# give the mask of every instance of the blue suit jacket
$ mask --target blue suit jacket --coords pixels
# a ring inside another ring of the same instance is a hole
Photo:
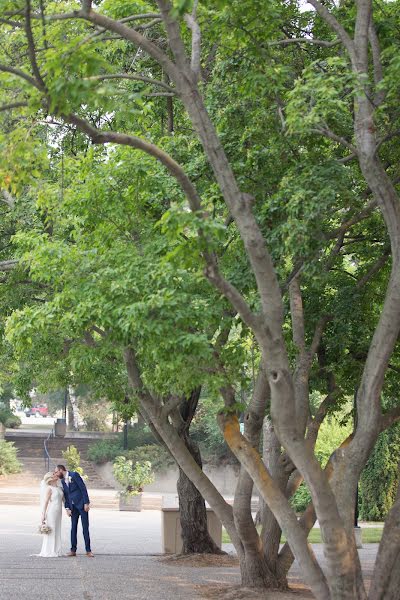
[[[73,510],[71,509],[75,506],[79,509],[83,509],[84,504],[89,504],[90,502],[86,486],[81,476],[76,472],[70,470],[69,475],[71,479],[68,486],[63,478],[62,480],[62,484],[64,492],[65,502],[65,508]]]

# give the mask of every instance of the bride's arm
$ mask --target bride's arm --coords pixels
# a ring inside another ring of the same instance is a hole
[[[46,493],[46,497],[42,515],[42,523],[44,520],[45,522],[48,505],[50,501],[52,491],[49,489]]]

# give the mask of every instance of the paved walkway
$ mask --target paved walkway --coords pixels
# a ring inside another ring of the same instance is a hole
[[[90,512],[92,545],[96,557],[89,560],[84,553],[82,538],[78,536],[78,552],[83,553],[75,558],[45,559],[29,555],[40,552],[41,538],[36,532],[39,519],[38,509],[30,506],[15,507],[3,505],[0,514],[0,600],[20,600],[24,598],[31,600],[141,600],[186,600],[190,598],[202,598],[195,591],[195,585],[217,583],[222,576],[228,582],[240,581],[238,569],[192,568],[170,566],[159,562],[161,551],[161,511],[148,511],[133,513],[95,509]],[[68,551],[69,521],[63,517],[63,550]]]
[[[90,512],[92,545],[96,557],[89,560],[83,553],[82,537],[78,538],[78,552],[82,553],[76,558],[42,559],[31,555],[40,551],[41,538],[36,532],[39,518],[38,509],[31,506],[18,506],[2,505],[0,513],[0,600],[44,600],[172,600],[182,600],[204,598],[199,586],[225,583],[230,585],[239,584],[239,568],[223,567],[215,568],[204,567],[198,568],[160,563],[161,543],[161,513],[157,511],[146,511],[139,513],[132,513],[95,509]],[[367,573],[371,573],[377,545],[370,545],[361,551],[361,557]],[[63,517],[63,532],[64,550],[68,551],[69,521]],[[291,574],[298,581],[300,574],[296,565]],[[223,548],[231,551],[230,544]],[[318,555],[321,548],[316,546]]]

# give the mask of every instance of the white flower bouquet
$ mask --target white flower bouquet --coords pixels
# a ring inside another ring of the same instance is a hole
[[[38,533],[40,534],[47,535],[51,533],[52,529],[49,525],[47,525],[46,521],[44,521],[39,525],[38,529]]]

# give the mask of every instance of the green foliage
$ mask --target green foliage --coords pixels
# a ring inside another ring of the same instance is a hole
[[[346,408],[343,408],[340,414],[328,416],[323,422],[320,428],[315,450],[315,453],[322,467],[325,467],[331,455],[352,432],[352,423],[348,422],[343,423],[343,419],[346,414]],[[311,501],[311,495],[306,484],[303,482],[296,491],[292,498],[289,500],[296,512],[303,512]]]
[[[113,461],[117,456],[144,446],[148,448],[159,448],[159,446],[155,444],[155,438],[147,426],[144,427],[135,425],[132,429],[128,429],[128,451],[123,451],[123,433],[119,434],[118,438],[106,439],[97,441],[89,445],[88,450],[88,459],[101,465],[102,464],[109,461]]]
[[[17,450],[14,446],[14,443],[0,440],[0,476],[9,475],[7,474],[17,473],[21,471],[21,464],[17,458]]]
[[[298,513],[303,513],[311,501],[311,495],[307,486],[305,483],[302,483],[296,491],[292,498],[290,499],[290,503],[294,510]]]
[[[89,445],[87,455],[88,459],[98,464],[102,464],[113,460],[122,453],[122,445],[121,440],[116,440],[101,440]]]
[[[8,408],[6,407],[4,403],[0,402],[0,422],[7,428],[13,428],[11,429],[18,428],[21,424],[21,419],[16,415]]]
[[[136,495],[143,491],[144,486],[153,482],[154,480],[154,475],[152,471],[152,466],[150,461],[138,462],[135,463],[123,456],[118,456],[115,460],[113,466],[113,472],[116,480],[122,485],[123,489],[120,493],[121,496],[129,496]]]
[[[400,457],[400,425],[396,424],[387,431],[380,434],[373,451],[362,473],[360,480],[359,492],[360,496],[359,500],[360,514],[361,518],[368,521],[379,521],[385,519],[395,499],[397,489],[399,482],[399,473],[398,468]]]
[[[128,429],[128,449],[134,449],[140,446],[147,445],[155,445],[156,441],[154,436],[150,429],[146,426],[133,425],[133,427]],[[122,434],[120,434],[120,439],[122,444]]]
[[[80,454],[78,450],[75,446],[71,445],[64,451],[62,451],[62,455],[66,462],[66,465],[69,471],[76,471],[83,479],[87,479],[87,477],[84,473],[83,469],[80,465],[81,459]]]
[[[205,459],[212,462],[221,460],[232,456],[224,439],[221,431],[217,422],[217,414],[223,407],[222,403],[220,399],[216,399],[210,396],[201,398],[198,410],[193,422],[191,429],[191,434],[193,438],[199,445]]]
[[[97,431],[104,432],[109,431],[110,428],[107,422],[110,416],[111,410],[110,403],[101,400],[97,402],[87,394],[83,396],[79,395],[79,414],[86,431]]]
[[[130,450],[126,452],[125,456],[135,464],[138,463],[142,463],[146,461],[150,462],[154,471],[161,472],[165,471],[169,466],[175,465],[175,461],[167,451],[162,446],[153,444],[151,445],[137,446],[134,450]]]
[[[325,467],[331,455],[352,432],[354,426],[350,420],[343,423],[343,419],[347,414],[345,407],[341,412],[341,413],[329,416],[325,419],[320,428],[315,449],[315,453],[322,467]]]
[[[360,84],[354,77],[349,68],[347,59],[336,56],[327,58],[323,63],[319,60],[311,63],[303,70],[302,79],[298,79],[295,85],[289,94],[289,100],[287,108],[287,124],[292,131],[301,132],[306,132],[317,126],[325,126],[329,122],[343,127],[341,120],[349,119],[349,107],[352,101],[353,95],[360,88]]]

